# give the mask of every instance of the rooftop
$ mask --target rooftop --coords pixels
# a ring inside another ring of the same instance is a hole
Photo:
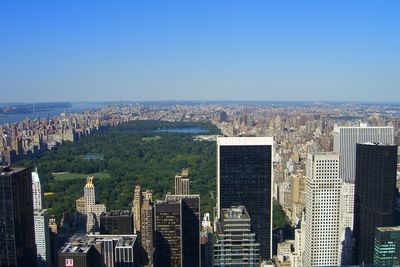
[[[396,231],[400,231],[400,226],[392,226],[388,227],[377,227],[377,231],[378,230],[382,232]]]
[[[101,217],[106,216],[110,217],[111,216],[131,216],[132,214],[132,212],[128,210],[113,210],[109,211],[106,211],[100,214]]]
[[[233,206],[230,208],[226,209],[222,209],[223,220],[224,219],[250,219],[249,215],[245,207],[243,206]]]
[[[9,166],[0,166],[0,175],[5,176],[10,176],[10,175],[18,173],[23,171],[27,169],[26,168],[18,167],[12,167],[12,168]]]
[[[273,137],[219,137],[218,135],[217,140],[217,144],[220,146],[235,146],[235,145],[239,146],[266,145],[273,146]]]

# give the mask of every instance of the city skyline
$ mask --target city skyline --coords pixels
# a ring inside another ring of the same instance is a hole
[[[399,98],[400,93],[398,89],[400,62],[399,16],[400,4],[395,1],[376,2],[368,1],[300,2],[249,2],[207,1],[184,3],[172,1],[168,2],[101,3],[89,1],[84,3],[50,2],[31,3],[27,1],[15,2],[0,3],[1,10],[0,23],[8,26],[0,30],[4,40],[0,45],[2,56],[0,63],[0,87],[3,102],[52,101],[118,101],[128,99],[133,101],[154,100],[225,100],[230,99],[253,100],[366,101],[384,102]]]

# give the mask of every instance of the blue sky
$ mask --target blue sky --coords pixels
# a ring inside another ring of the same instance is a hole
[[[77,1],[20,1],[2,0],[0,4],[0,102],[13,101],[154,100],[248,100],[375,101],[400,101],[400,1],[357,0],[345,1],[271,1],[208,0],[196,1],[122,1]]]

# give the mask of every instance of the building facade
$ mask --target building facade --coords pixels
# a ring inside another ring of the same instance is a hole
[[[340,154],[340,171],[339,175],[342,180],[348,182],[355,183],[356,163],[356,144],[360,143],[373,142],[377,142],[387,144],[393,144],[394,138],[394,131],[393,127],[368,127],[364,124],[359,127],[334,127],[333,135],[334,139],[334,152]]]
[[[131,211],[127,211],[113,210],[115,211],[103,212],[100,216],[100,234],[123,235],[133,235],[133,215]]]
[[[34,231],[33,200],[32,195],[32,182],[31,169],[27,168],[18,168],[2,167],[0,170],[0,256],[0,266],[34,266],[36,262],[36,251]]]
[[[242,205],[246,207],[253,224],[252,223],[253,230],[260,245],[260,254],[261,258],[266,260],[272,258],[272,196],[273,166],[272,162],[273,152],[273,137],[218,137],[217,144],[217,215],[221,215],[222,210],[234,206]]]
[[[355,187],[354,210],[354,219],[353,236],[355,240],[354,260],[356,264],[372,264],[374,253],[374,238],[373,234],[376,227],[394,226],[394,206],[397,189],[396,188],[397,152],[397,146],[393,145],[384,145],[376,143],[366,143],[364,144],[357,144],[356,155],[356,174]]]
[[[51,259],[50,244],[50,230],[48,226],[49,217],[47,209],[43,209],[39,211],[34,211],[34,221],[35,241],[37,253],[37,267],[43,267],[50,266]]]
[[[400,227],[398,226],[396,227],[379,227],[375,230],[374,249],[374,260],[373,262],[375,266],[387,267],[394,266],[400,266]]]
[[[341,180],[339,177],[339,155],[335,153],[308,153],[306,170],[307,174],[306,186],[305,233],[303,261],[302,259],[303,266],[336,266],[340,265],[339,245],[340,240],[339,235],[339,223]]]
[[[222,208],[220,218],[216,225],[216,240],[214,246],[214,266],[218,267],[221,266],[260,266],[260,245],[256,240],[255,234],[251,231],[252,225],[251,219],[245,207],[243,206],[234,206],[228,209]]]

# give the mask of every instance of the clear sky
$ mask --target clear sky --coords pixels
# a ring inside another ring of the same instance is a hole
[[[325,101],[334,100],[357,101],[400,101],[400,0],[327,0],[303,1],[267,0],[253,1],[225,0],[136,1],[66,0],[36,1],[0,0],[0,102],[15,101],[35,101],[176,100],[299,100]]]

